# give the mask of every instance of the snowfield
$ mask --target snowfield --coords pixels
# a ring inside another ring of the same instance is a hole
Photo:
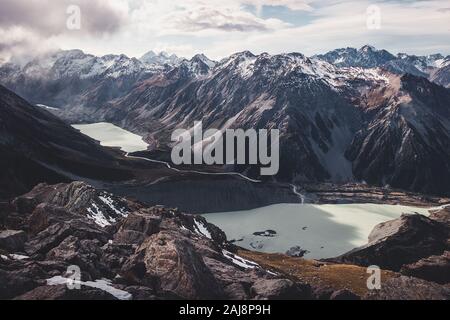
[[[113,147],[120,147],[122,151],[129,152],[145,151],[149,145],[143,141],[141,136],[132,133],[128,131],[114,125],[110,123],[95,123],[91,124],[73,125],[74,128],[78,130],[82,133],[96,140],[100,141],[102,146]]]
[[[207,214],[203,215],[209,222],[216,225],[225,232],[229,240],[235,240],[235,244],[244,248],[269,253],[285,253],[291,248],[298,246],[307,251],[304,257],[311,259],[318,259],[335,257],[367,243],[369,234],[377,224],[398,218],[404,213],[416,213],[428,215],[430,209],[393,205],[359,204],[318,205],[308,204],[279,204],[252,210],[232,212]]]
[[[69,284],[74,285],[78,284],[81,285],[102,290],[112,295],[119,300],[132,300],[132,295],[125,291],[118,289],[112,286],[112,281],[107,279],[103,279],[92,281],[87,281],[85,282],[77,280],[66,278],[60,276],[56,276],[47,280],[47,285],[53,286],[60,285],[65,285]]]

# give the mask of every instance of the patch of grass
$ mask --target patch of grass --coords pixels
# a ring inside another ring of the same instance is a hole
[[[353,265],[327,263],[313,260],[308,260],[300,258],[295,258],[280,254],[270,254],[241,250],[237,254],[242,257],[255,262],[259,264],[263,267],[269,270],[284,274],[296,280],[315,286],[319,286],[328,287],[334,290],[347,289],[360,296],[364,296],[368,293],[367,280],[370,275],[367,272],[367,268]],[[382,282],[399,275],[393,272],[383,270],[381,277]]]

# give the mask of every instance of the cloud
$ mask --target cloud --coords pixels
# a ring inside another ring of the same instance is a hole
[[[315,0],[241,0],[240,2],[244,4],[251,5],[256,6],[254,7],[260,8],[264,6],[280,6],[289,8],[290,10],[301,11],[310,11],[313,9],[311,5],[314,1]]]
[[[50,38],[64,34],[69,35],[76,32],[80,37],[85,36],[99,36],[116,32],[122,27],[126,20],[127,14],[127,10],[126,1],[118,0],[107,1],[101,0],[60,0],[56,1],[44,0],[1,0],[0,21],[0,34],[4,34],[0,39],[0,55],[7,55],[16,54],[21,51],[31,50],[37,43],[41,48],[47,46]],[[67,10],[70,5],[77,5],[80,9],[80,28],[76,30],[70,30],[67,27],[67,21],[70,15]]]
[[[223,52],[230,52],[241,51],[244,47],[257,53],[266,51],[273,53],[296,51],[311,55],[337,48],[350,46],[355,47],[360,47],[366,44],[371,44],[379,48],[386,48],[394,53],[405,52],[416,54],[429,54],[439,52],[446,54],[450,54],[450,17],[448,13],[437,9],[448,6],[448,2],[442,1],[411,2],[407,3],[393,1],[377,2],[381,12],[381,28],[377,30],[371,30],[367,28],[367,16],[366,9],[374,1],[349,0],[351,1],[337,1],[313,12],[315,19],[308,24],[304,26],[275,30],[269,33],[263,33],[229,38],[224,41],[219,41],[211,44],[208,51],[211,56],[215,56]]]
[[[119,6],[117,1],[87,0],[60,0],[56,1],[38,0],[2,0],[0,15],[0,28],[18,27],[18,26],[32,30],[37,33],[48,36],[67,32],[66,23],[68,17],[67,8],[71,5],[75,5],[79,6],[81,10],[82,32],[89,33],[96,33],[113,32],[119,29],[123,22],[125,17],[124,6]]]
[[[265,31],[287,27],[290,25],[277,19],[261,19],[249,12],[244,11],[237,7],[222,7],[201,6],[192,8],[177,11],[164,17],[165,24],[169,32],[177,32],[186,33],[213,30],[228,32],[244,32]]]
[[[0,0],[2,4],[0,15],[0,53],[41,50],[46,46],[67,49],[78,48],[93,54],[124,53],[130,56],[140,56],[148,50],[162,48],[186,57],[202,52],[218,60],[234,52],[250,49],[256,53],[264,52],[275,53],[297,51],[310,55],[336,48],[349,46],[358,47],[368,43],[380,48],[385,48],[393,52],[403,51],[419,54],[427,54],[440,51],[444,54],[450,54],[450,21],[448,0],[414,1],[410,0],[201,0]],[[82,12],[82,30],[73,32],[65,28],[67,15],[65,11],[69,2],[80,5]],[[369,30],[367,26],[367,6],[375,4],[381,8],[381,29]]]

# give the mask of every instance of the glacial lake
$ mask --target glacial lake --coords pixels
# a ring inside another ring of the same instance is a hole
[[[87,124],[73,125],[73,127],[78,130],[82,133],[100,142],[101,146],[112,147],[119,147],[125,152],[134,152],[146,150],[148,145],[147,143],[143,141],[142,137],[121,128],[110,123],[95,123],[93,124]]]
[[[357,247],[367,244],[369,235],[377,224],[398,218],[404,213],[411,214],[416,213],[428,215],[430,209],[409,207],[397,205],[363,204],[328,204],[324,205],[306,204],[279,204],[252,210],[207,214],[203,215],[209,222],[221,228],[226,234],[229,240],[236,240],[235,244],[246,249],[269,253],[284,253],[292,247],[298,246],[309,252],[303,257],[313,259],[318,259],[335,257],[345,253]]]

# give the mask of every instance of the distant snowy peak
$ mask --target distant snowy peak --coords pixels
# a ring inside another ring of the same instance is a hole
[[[197,54],[189,60],[184,58],[174,69],[169,71],[169,75],[174,73],[183,75],[184,77],[191,78],[201,78],[209,74],[212,69],[216,66],[217,62],[210,59],[203,54]]]
[[[426,78],[438,84],[448,88],[450,87],[450,56],[445,57],[441,54],[434,54],[426,56],[419,56],[402,53],[395,56],[385,50],[378,50],[371,46],[365,46],[360,49],[350,48],[337,49],[322,55],[318,55],[313,57],[330,63],[339,68],[359,67],[360,68],[379,68],[398,75],[409,74]]]
[[[309,58],[299,53],[290,53],[275,55],[270,55],[266,53],[255,55],[247,51],[232,55],[228,58],[221,61],[214,70],[215,73],[228,73],[237,75],[244,79],[248,79],[254,76],[263,76],[269,81],[281,80],[284,81],[290,81],[296,79],[303,79],[305,75],[310,79],[321,81],[335,88],[348,85],[355,80],[360,80],[374,82],[389,82],[388,78],[381,69],[372,68],[368,69],[357,67],[352,67],[340,68],[326,61],[316,57]]]
[[[408,63],[414,66],[418,69],[423,72],[426,72],[428,68],[441,68],[445,62],[446,58],[440,54],[436,54],[425,56],[408,55],[404,53],[397,54],[399,59]]]
[[[367,45],[359,49],[351,48],[343,48],[334,50],[322,55],[318,55],[314,57],[322,59],[339,67],[357,67],[370,68],[377,67],[397,58],[386,50],[378,50],[371,46]]]
[[[215,67],[217,63],[217,62],[210,59],[208,57],[203,54],[197,54],[190,60],[193,61],[200,62],[206,65],[210,69]]]
[[[416,76],[420,76],[428,78],[433,81],[435,73],[440,73],[444,75],[449,72],[444,70],[440,72],[439,71],[450,65],[450,56],[445,57],[440,54],[435,54],[426,56],[422,56],[410,55],[404,53],[400,53],[395,60],[390,61],[382,67],[392,72],[399,74],[411,74]],[[438,80],[436,83],[440,83]]]
[[[170,55],[166,52],[161,52],[157,54],[153,51],[149,51],[140,58],[139,60],[145,64],[154,65],[164,65],[166,64],[171,65],[175,65],[181,62],[183,59],[174,54]]]
[[[440,59],[435,60],[435,66],[438,68],[444,68],[450,66],[450,56],[447,56],[447,57]]]
[[[125,55],[107,55],[99,57],[93,55],[87,54],[80,50],[71,50],[67,51],[60,51],[43,55],[36,58],[24,66],[22,73],[29,78],[38,79],[53,79],[55,80],[63,78],[79,77],[80,79],[99,78],[119,78],[125,76],[133,75],[158,71],[157,67],[151,68],[135,58],[130,58]]]

